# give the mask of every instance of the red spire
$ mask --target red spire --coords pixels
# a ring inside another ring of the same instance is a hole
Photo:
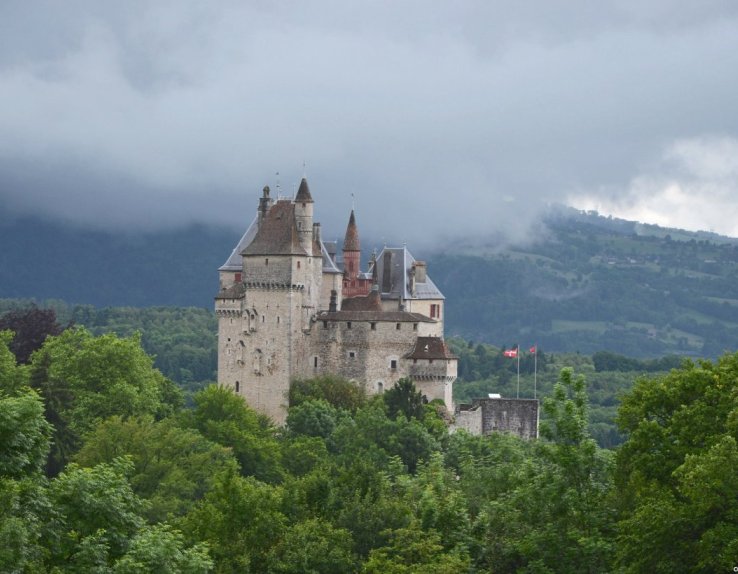
[[[355,218],[354,210],[352,209],[344,240],[343,251],[360,251],[360,245],[358,229]]]

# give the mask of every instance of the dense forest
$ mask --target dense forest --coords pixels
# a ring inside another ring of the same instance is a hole
[[[475,398],[485,397],[489,393],[499,393],[504,396],[530,398],[550,393],[562,368],[570,367],[586,376],[590,386],[590,432],[601,447],[612,447],[623,441],[615,422],[619,395],[630,388],[635,378],[646,373],[665,372],[680,365],[682,358],[670,356],[659,359],[637,359],[602,351],[589,356],[575,353],[547,353],[539,346],[536,358],[522,348],[519,380],[517,374],[517,362],[503,356],[504,349],[484,343],[475,343],[452,337],[448,342],[452,350],[459,358],[459,377],[454,386],[454,399],[458,402],[470,402]],[[54,311],[61,324],[83,326],[94,335],[111,334],[127,337],[137,334],[144,350],[154,358],[154,366],[185,391],[185,401],[189,405],[195,392],[216,380],[217,358],[217,323],[213,312],[197,308],[154,307],[150,308],[96,308],[92,306],[69,305],[60,301],[48,301],[45,306]],[[0,313],[23,313],[34,305],[33,300],[0,300]]]
[[[446,333],[499,346],[524,341],[536,342],[549,352],[588,354],[606,350],[637,358],[659,357],[668,354],[716,358],[738,342],[738,240],[709,233],[665,229],[573,210],[553,210],[531,230],[528,241],[514,245],[482,239],[470,245],[457,240],[421,252],[410,246],[415,256],[428,261],[430,275],[446,296]],[[244,229],[219,229],[194,225],[187,228],[144,233],[83,230],[33,218],[4,217],[0,205],[0,243],[7,247],[0,252],[0,298],[29,297],[39,300],[59,298],[75,304],[109,307],[192,306],[210,309],[217,286],[217,269],[225,260]],[[371,238],[371,225],[362,226],[365,263],[372,248],[382,246]]]
[[[14,325],[18,335],[6,330],[0,334],[0,572],[213,572],[296,573],[621,572],[725,572],[733,569],[738,545],[738,444],[738,353],[714,361],[686,362],[664,374],[671,360],[638,362],[610,353],[591,358],[593,368],[640,368],[651,375],[637,377],[621,400],[616,421],[625,441],[615,450],[599,448],[588,430],[590,386],[575,366],[561,369],[554,384],[543,391],[541,439],[528,442],[509,435],[471,436],[461,431],[450,435],[442,405],[426,404],[409,380],[371,399],[357,386],[332,376],[292,383],[286,427],[275,427],[227,390],[211,385],[195,392],[186,407],[182,391],[156,368],[141,346],[142,336],[95,335],[85,328],[57,322],[52,311],[35,309],[3,315],[3,326]],[[457,341],[468,349],[465,367],[483,376],[497,359],[483,346]],[[543,354],[535,359],[547,368],[557,360]]]

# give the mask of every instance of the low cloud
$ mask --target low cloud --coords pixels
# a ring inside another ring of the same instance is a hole
[[[572,205],[581,209],[593,210],[623,218],[694,230],[706,230],[738,237],[738,142],[737,138],[712,136],[677,140],[664,151],[660,162],[647,173],[638,175],[623,189],[603,191],[593,194],[573,195],[569,200]]]
[[[677,159],[661,158],[660,152],[672,142],[694,142],[704,133],[725,133],[729,141],[738,135],[738,35],[738,4],[715,0],[678,8],[673,2],[593,4],[589,2],[553,2],[529,8],[518,2],[378,2],[357,5],[338,1],[266,3],[128,2],[111,5],[82,0],[51,2],[5,2],[0,10],[0,167],[0,202],[17,213],[33,212],[85,225],[130,229],[180,225],[194,221],[242,227],[251,219],[263,184],[290,195],[303,172],[303,161],[326,236],[341,236],[354,196],[362,234],[393,242],[498,234],[516,241],[535,233],[537,216],[550,202],[562,202],[582,189],[591,200],[628,204],[634,188],[662,189],[662,176],[643,176],[655,163],[672,161],[692,177],[676,179],[680,195],[698,190],[707,201],[716,190],[696,183],[713,181],[697,174],[713,160],[672,146]]]

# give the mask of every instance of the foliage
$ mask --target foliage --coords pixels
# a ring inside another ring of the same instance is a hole
[[[129,478],[134,493],[149,502],[144,515],[153,523],[186,514],[193,506],[210,489],[216,476],[223,472],[235,470],[237,465],[229,449],[213,443],[194,430],[180,428],[172,418],[157,422],[149,418],[131,418],[126,420],[116,416],[101,422],[95,430],[86,436],[84,444],[74,458],[76,462],[88,467],[103,463],[110,463],[121,456],[129,456],[134,465],[134,469]]]
[[[618,420],[628,437],[618,454],[617,488],[621,509],[619,557],[625,571],[633,572],[650,569],[656,572],[666,571],[670,568],[695,572],[712,572],[731,569],[734,565],[738,538],[738,517],[734,510],[738,504],[738,449],[735,444],[738,427],[738,354],[724,355],[718,362],[685,363],[682,368],[653,379],[640,378],[629,394],[624,397]]]
[[[143,527],[131,540],[129,550],[121,559],[117,561],[113,570],[113,574],[137,574],[143,572],[155,572],[163,574],[205,574],[213,568],[213,562],[208,555],[206,546],[201,544],[188,548],[184,548],[183,535],[166,524]]]
[[[417,391],[414,384],[410,378],[401,378],[396,384],[383,393],[383,399],[387,407],[389,416],[394,419],[400,414],[404,415],[408,419],[414,418],[420,420],[424,418],[425,413],[424,404],[427,400],[420,391]]]
[[[30,368],[31,383],[44,397],[48,419],[55,425],[54,448],[48,469],[52,475],[58,472],[78,448],[83,435],[93,429],[101,420],[114,415],[127,416],[149,415],[160,417],[173,413],[181,404],[181,396],[168,380],[152,366],[152,359],[141,349],[139,337],[123,339],[110,335],[94,337],[84,329],[67,329],[57,337],[50,337],[34,356]]]
[[[366,402],[366,392],[363,386],[334,375],[323,375],[310,379],[299,379],[291,382],[288,399],[290,407],[298,406],[305,401],[322,399],[334,407],[354,412]]]
[[[279,446],[274,436],[275,430],[266,416],[258,414],[229,389],[213,385],[194,395],[194,409],[182,415],[182,423],[198,431],[206,438],[213,442],[231,449],[240,466],[241,472],[244,476],[253,476],[269,482],[279,482],[282,477]]]
[[[0,386],[0,477],[13,478],[17,479],[27,475],[37,473],[44,467],[49,449],[49,444],[52,428],[45,418],[43,404],[37,393],[30,389],[10,396]]]
[[[19,364],[28,364],[32,353],[40,348],[48,336],[55,336],[60,334],[63,330],[62,326],[58,324],[55,311],[51,309],[40,309],[34,305],[28,308],[9,311],[0,317],[0,331],[9,330],[15,334],[9,346]]]

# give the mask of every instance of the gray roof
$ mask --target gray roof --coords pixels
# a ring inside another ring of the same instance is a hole
[[[257,214],[235,247],[227,260],[219,269],[219,271],[233,271],[237,272],[242,270],[242,257],[241,253],[253,242],[257,234],[258,228],[258,214]],[[320,243],[322,259],[322,266],[324,272],[340,274],[341,270],[335,264],[332,259],[325,243],[321,241]],[[334,247],[336,242],[333,242]]]
[[[253,240],[256,235],[258,228],[257,222],[258,220],[258,214],[256,215],[238,243],[225,263],[219,269],[219,271],[241,271],[242,267],[242,258],[241,253]]]
[[[322,272],[334,273],[338,274],[342,273],[337,267],[332,258],[325,243],[321,239],[320,243],[321,247],[322,259]]]
[[[440,299],[446,299],[427,274],[425,283],[416,281],[415,288],[415,295],[411,296],[409,289],[409,272],[415,259],[406,247],[394,248],[384,247],[382,251],[377,257],[376,263],[377,267],[379,288],[383,299]],[[385,282],[385,254],[389,254],[389,276]]]

